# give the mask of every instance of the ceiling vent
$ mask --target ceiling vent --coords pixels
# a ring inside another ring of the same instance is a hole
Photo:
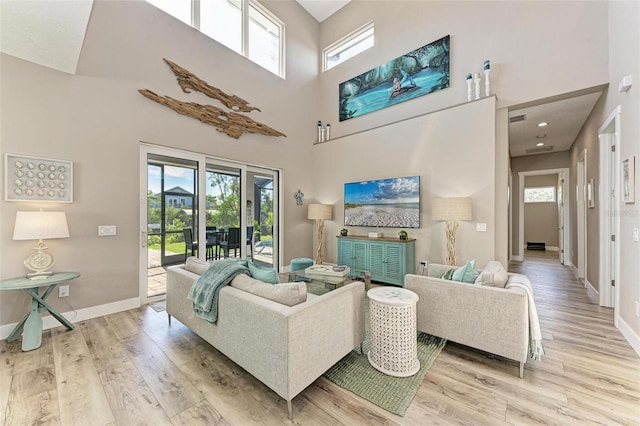
[[[525,152],[528,154],[534,154],[552,151],[554,148],[554,146],[542,146],[544,147],[539,147],[528,149],[527,148]]]
[[[513,123],[526,120],[526,114],[519,114],[521,115],[516,115],[509,118],[510,123]]]

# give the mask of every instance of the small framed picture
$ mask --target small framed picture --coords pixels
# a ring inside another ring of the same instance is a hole
[[[628,204],[631,204],[635,202],[635,156],[631,156],[622,161],[622,185],[623,201]]]
[[[595,206],[595,186],[594,179],[592,178],[588,180],[587,189],[587,207],[590,208],[594,208]]]
[[[44,202],[73,203],[73,165],[72,161],[32,157],[10,154],[5,154],[5,201],[21,201]]]

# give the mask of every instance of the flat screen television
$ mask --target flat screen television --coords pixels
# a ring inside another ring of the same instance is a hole
[[[406,228],[420,228],[420,177],[416,176],[345,183],[344,188],[344,226],[381,227]]]

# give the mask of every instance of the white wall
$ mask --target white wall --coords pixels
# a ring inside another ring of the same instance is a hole
[[[483,60],[491,60],[492,93],[498,95],[497,107],[502,108],[602,84],[608,81],[607,54],[608,49],[607,6],[606,1],[509,1],[353,1],[321,24],[320,48],[323,48],[370,20],[375,22],[375,46],[359,55],[321,74],[320,114],[317,119],[331,122],[334,136],[342,135],[388,123],[420,113],[449,107],[466,101],[465,75],[470,72],[482,72]],[[338,123],[338,84],[440,38],[451,34],[451,87],[374,113]]]
[[[55,269],[80,271],[83,276],[71,285],[71,295],[63,301],[51,296],[52,305],[60,310],[80,309],[138,297],[139,215],[139,146],[141,141],[282,169],[284,176],[284,265],[293,257],[312,255],[312,225],[292,196],[299,187],[310,197],[312,177],[308,172],[308,162],[298,160],[310,158],[316,112],[319,26],[296,2],[264,2],[287,26],[287,80],[279,78],[143,1],[95,1],[76,75],[70,75],[2,54],[0,138],[4,152],[74,161],[74,204],[59,204],[2,202],[2,220],[0,224],[1,274],[2,279],[27,273],[22,263],[33,246],[33,241],[11,241],[16,211],[43,208],[67,212],[71,238],[46,242],[58,260]],[[171,70],[163,61],[165,56],[227,93],[238,95],[261,109],[247,115],[287,134],[286,139],[257,135],[244,135],[239,140],[233,139],[192,118],[183,116],[140,95],[137,90],[145,88],[179,99],[221,106],[218,102],[199,93],[183,94]],[[0,303],[0,324],[15,323],[27,309],[28,297],[23,292],[2,292]],[[116,237],[97,237],[97,225],[117,225]]]
[[[621,203],[613,214],[619,215],[620,227],[620,255],[619,304],[618,311],[621,320],[619,328],[640,354],[640,318],[634,314],[635,304],[640,302],[640,261],[640,243],[633,241],[633,228],[640,228],[640,176],[637,165],[640,158],[640,82],[640,3],[633,1],[610,1],[608,7],[609,45],[608,61],[610,86],[604,97],[597,104],[573,147],[574,158],[585,148],[588,153],[588,163],[587,168],[588,178],[594,177],[599,183],[598,174],[591,171],[598,169],[599,153],[597,131],[619,104],[621,108],[621,135],[620,158],[624,159],[632,155],[636,156],[636,191],[634,204]],[[592,284],[598,280],[599,245],[605,243],[600,241],[592,241],[592,234],[598,235],[598,216],[591,216],[591,209],[587,215],[588,235],[588,279]],[[624,75],[631,75],[634,83],[633,87],[627,92],[623,93],[618,92],[618,84]]]
[[[421,260],[445,263],[446,241],[443,222],[431,222],[431,200],[436,197],[471,197],[473,202],[473,221],[460,223],[456,240],[458,264],[475,258],[478,265],[484,265],[495,257],[495,247],[493,219],[495,214],[495,97],[490,97],[477,101],[314,146],[313,154],[318,201],[334,206],[334,220],[325,222],[325,260],[335,262],[337,257],[336,236],[344,225],[344,183],[364,180],[419,175],[421,179],[421,229],[407,229],[410,238],[416,238],[416,264]],[[347,227],[351,235],[366,235],[371,231],[382,231],[384,236],[395,237],[400,229],[386,228]],[[487,223],[487,232],[475,232],[475,222]]]

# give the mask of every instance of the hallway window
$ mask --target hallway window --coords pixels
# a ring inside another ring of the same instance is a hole
[[[555,187],[531,187],[524,189],[524,202],[527,203],[555,202]]]

